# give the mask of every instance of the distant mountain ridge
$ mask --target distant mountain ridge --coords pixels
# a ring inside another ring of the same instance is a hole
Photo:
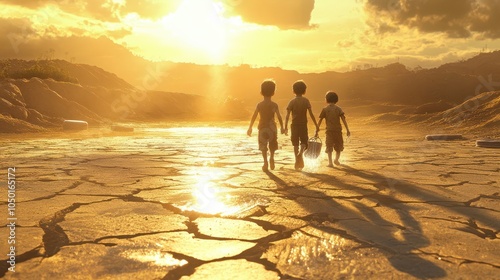
[[[87,121],[91,125],[97,125],[112,122],[175,120],[183,119],[194,120],[207,120],[221,118],[229,118],[234,119],[246,117],[248,113],[241,104],[229,99],[219,102],[202,96],[179,93],[138,89],[117,76],[98,67],[88,65],[71,63],[61,60],[45,60],[27,61],[15,59],[0,61],[1,68],[3,77],[0,77],[0,132],[18,132],[39,131],[49,128],[60,128],[64,119],[75,119]],[[63,80],[55,80],[49,76],[53,75]]]
[[[126,48],[105,37],[95,39],[83,37],[66,37],[35,40],[23,43],[19,48],[19,52],[14,54],[8,46],[0,47],[0,57],[14,57],[22,59],[34,59],[41,56],[64,59],[97,66],[120,77],[134,86],[142,89],[184,93],[205,96],[209,98],[223,100],[228,97],[235,98],[251,107],[260,99],[259,86],[263,79],[274,78],[279,86],[274,98],[283,106],[292,97],[291,86],[294,81],[302,78],[308,85],[308,95],[312,102],[323,104],[325,91],[332,90],[338,92],[341,100],[368,100],[385,103],[387,102],[418,106],[443,100],[457,105],[474,95],[500,89],[500,51],[479,54],[467,60],[445,64],[439,67],[430,69],[410,70],[401,64],[396,63],[377,68],[373,68],[342,73],[333,71],[318,73],[305,73],[273,67],[253,68],[248,65],[233,66],[219,65],[215,66],[168,62],[152,62],[135,55]],[[150,76],[154,77],[154,82],[145,82]]]
[[[251,106],[260,99],[259,86],[263,79],[274,78],[278,85],[275,98],[281,106],[285,106],[287,101],[292,97],[291,86],[294,81],[302,79],[308,84],[307,95],[313,103],[324,104],[324,94],[329,90],[335,90],[340,96],[340,100],[364,100],[395,103],[417,106],[442,100],[457,105],[476,94],[500,89],[500,51],[481,53],[474,57],[458,62],[448,63],[436,68],[428,69],[409,70],[404,65],[396,63],[380,67],[342,73],[333,71],[318,73],[301,73],[291,70],[286,70],[275,67],[253,68],[248,65],[235,66],[219,65],[215,66],[168,62],[152,62],[135,55],[131,51],[107,38],[65,37],[67,38],[49,38],[23,42],[17,53],[7,44],[0,47],[0,57],[6,57],[32,60],[40,57],[57,58],[93,65],[115,74],[137,88],[170,92],[180,92],[213,98],[222,99],[229,96]]]
[[[277,82],[277,91],[273,98],[280,106],[283,112],[293,95],[291,87],[294,81],[302,79],[308,84],[306,96],[310,99],[316,115],[325,104],[323,95],[329,90],[335,90],[340,96],[339,103],[347,113],[367,116],[391,112],[418,115],[444,112],[486,92],[500,91],[500,51],[479,54],[469,59],[430,69],[409,69],[402,64],[396,63],[380,67],[342,73],[333,71],[318,73],[305,73],[273,67],[253,68],[248,65],[233,66],[219,65],[202,65],[168,62],[151,62],[132,54],[129,50],[103,37],[96,39],[71,37],[60,39],[47,39],[25,43],[22,47],[24,51],[15,55],[19,59],[0,60],[0,90],[0,123],[0,127],[20,127],[6,124],[14,119],[25,123],[26,127],[33,126],[40,128],[60,125],[63,119],[70,117],[87,119],[92,123],[100,123],[104,121],[177,119],[246,118],[257,102],[261,100],[260,85],[263,79],[272,78]],[[36,78],[30,79],[10,79],[5,74],[10,71],[28,69],[38,64],[53,67],[60,70],[75,82]],[[67,57],[74,53],[77,57],[70,60],[90,60],[92,64],[72,63],[62,59],[39,59],[25,60],[20,58],[48,48],[54,58],[65,50]],[[59,108],[72,108],[70,113],[60,109],[57,115],[29,96],[38,96],[30,91],[43,93],[53,99]],[[6,46],[0,48],[0,55],[7,52]],[[87,48],[92,43],[96,48]]]

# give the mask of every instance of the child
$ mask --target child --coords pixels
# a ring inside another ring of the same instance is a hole
[[[343,144],[342,127],[340,121],[341,119],[347,131],[347,136],[350,136],[350,132],[343,110],[335,104],[338,102],[338,95],[334,92],[330,91],[326,93],[325,98],[328,105],[322,109],[319,118],[319,122],[316,134],[317,135],[323,119],[327,120],[326,121],[326,153],[328,154],[328,158],[329,162],[328,167],[333,167],[332,158],[332,153],[334,149],[336,152],[336,156],[334,162],[336,165],[340,165],[339,159],[340,155],[344,148]]]
[[[291,128],[291,142],[294,147],[295,161],[295,170],[301,170],[304,166],[302,154],[307,148],[308,139],[307,116],[307,111],[318,130],[318,126],[312,110],[311,105],[308,99],[302,96],[305,94],[307,86],[301,79],[293,84],[293,91],[296,97],[290,101],[287,107],[287,113],[285,123],[285,134],[288,134],[288,122],[290,114],[292,115]]]
[[[274,159],[274,152],[278,149],[277,134],[277,129],[274,117],[276,115],[280,124],[281,129],[281,133],[284,133],[283,122],[277,104],[270,99],[275,94],[276,83],[272,80],[265,80],[261,85],[261,93],[264,98],[262,102],[258,103],[251,120],[247,135],[251,137],[252,131],[252,127],[259,113],[260,117],[258,127],[259,131],[258,136],[259,149],[262,153],[264,163],[262,169],[264,172],[268,171],[268,164],[271,170],[274,170],[275,166]],[[270,152],[269,163],[267,157],[267,152],[268,148]]]

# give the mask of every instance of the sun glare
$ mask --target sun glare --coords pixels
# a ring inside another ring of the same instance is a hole
[[[217,182],[227,175],[220,170],[207,167],[203,167],[192,171],[192,175],[196,182],[193,186],[192,192],[193,202],[179,207],[184,211],[192,211],[209,214],[226,216],[235,214],[242,210],[241,205],[233,205],[232,196],[227,191],[219,187]]]
[[[183,0],[176,11],[164,20],[164,24],[173,29],[174,37],[187,47],[193,49],[203,52],[211,58],[212,62],[217,63],[223,60],[225,52],[228,46],[228,41],[227,30],[223,13],[224,9],[222,4],[207,0]]]

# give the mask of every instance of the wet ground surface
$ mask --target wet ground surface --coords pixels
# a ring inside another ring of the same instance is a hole
[[[264,173],[255,137],[246,137],[246,126],[197,126],[139,129],[133,133],[87,132],[68,134],[59,133],[50,137],[5,137],[0,140],[3,178],[7,178],[8,167],[15,167],[16,184],[15,197],[15,272],[8,271],[9,235],[13,234],[8,226],[7,184],[2,184],[0,207],[0,250],[1,256],[0,275],[8,279],[362,279],[414,279],[423,278],[498,279],[500,272],[500,149],[475,148],[474,139],[441,142],[423,141],[425,135],[416,132],[379,134],[375,130],[353,129],[353,137],[347,144],[339,167],[328,168],[325,154],[316,160],[306,160],[306,168],[300,172],[294,170],[292,148],[286,135],[279,138],[281,147],[276,156],[276,170]]]

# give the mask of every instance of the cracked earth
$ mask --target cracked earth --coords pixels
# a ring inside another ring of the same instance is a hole
[[[500,150],[474,147],[474,140],[436,142],[423,140],[424,133],[396,130],[392,133],[358,126],[341,157],[342,166],[327,168],[326,154],[315,160],[306,160],[306,168],[301,172],[293,170],[293,155],[288,136],[279,136],[280,148],[276,155],[276,170],[265,173],[261,171],[261,157],[258,150],[256,137],[246,137],[246,124],[226,125],[218,126],[196,125],[166,128],[141,128],[129,134],[95,131],[67,134],[1,137],[1,158],[5,178],[9,167],[16,167],[16,272],[7,271],[8,231],[6,218],[0,219],[0,276],[6,279],[348,279],[419,279],[426,278],[497,279],[500,274]],[[0,202],[0,217],[7,217],[7,190],[4,184]]]

